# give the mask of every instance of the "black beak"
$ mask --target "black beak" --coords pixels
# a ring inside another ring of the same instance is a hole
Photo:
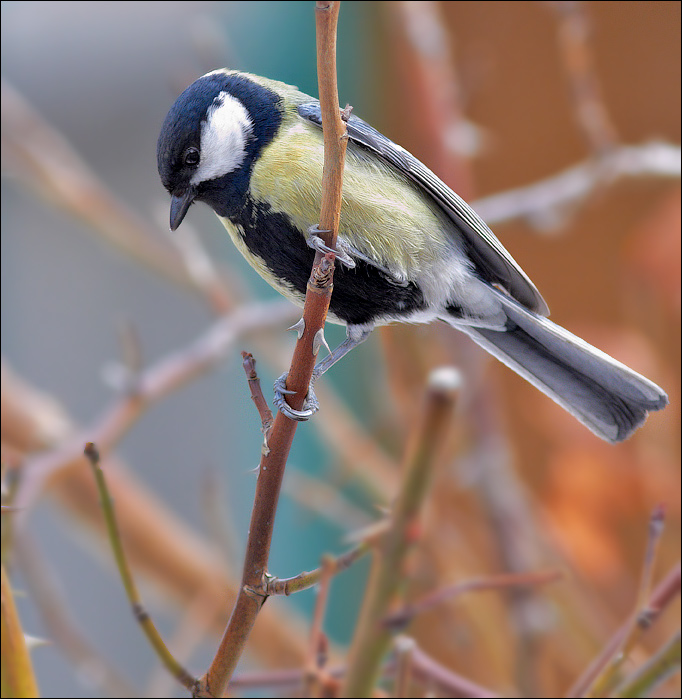
[[[176,192],[171,195],[170,222],[170,227],[171,231],[175,231],[182,222],[190,206],[193,202],[197,194],[195,187],[191,187],[181,192]]]

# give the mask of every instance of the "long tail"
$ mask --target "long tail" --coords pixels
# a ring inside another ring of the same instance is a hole
[[[497,291],[508,318],[505,329],[501,331],[461,324],[453,319],[447,319],[449,323],[468,334],[481,346],[559,404],[598,436],[610,442],[619,442],[630,436],[645,420],[649,411],[663,409],[668,403],[668,397],[660,387],[556,324],[527,310],[505,294]]]

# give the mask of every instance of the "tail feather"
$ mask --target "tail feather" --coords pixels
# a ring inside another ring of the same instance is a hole
[[[454,326],[470,335],[472,339],[555,401],[601,438],[611,442],[619,442],[630,436],[645,420],[649,411],[663,409],[668,403],[668,397],[660,387],[554,323],[527,310],[511,298],[499,292],[508,319],[504,331],[465,325],[451,321]]]

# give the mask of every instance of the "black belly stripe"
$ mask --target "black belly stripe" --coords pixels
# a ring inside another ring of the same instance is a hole
[[[405,285],[398,285],[378,269],[362,261],[357,261],[356,268],[350,269],[337,263],[330,309],[339,319],[349,324],[364,324],[392,317],[408,316],[426,306],[420,287],[411,282]],[[286,215],[271,211],[269,205],[248,201],[246,205],[238,214],[230,213],[227,217],[242,230],[245,244],[253,254],[261,258],[274,276],[285,281],[304,296],[315,252],[307,246],[304,234],[295,227]]]

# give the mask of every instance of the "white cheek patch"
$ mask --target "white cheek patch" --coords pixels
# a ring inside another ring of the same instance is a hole
[[[191,181],[194,184],[220,177],[237,169],[245,160],[246,146],[253,133],[253,124],[244,105],[237,99],[226,92],[222,91],[208,111],[206,120],[202,125],[201,142],[200,146],[201,156],[199,165]]]

